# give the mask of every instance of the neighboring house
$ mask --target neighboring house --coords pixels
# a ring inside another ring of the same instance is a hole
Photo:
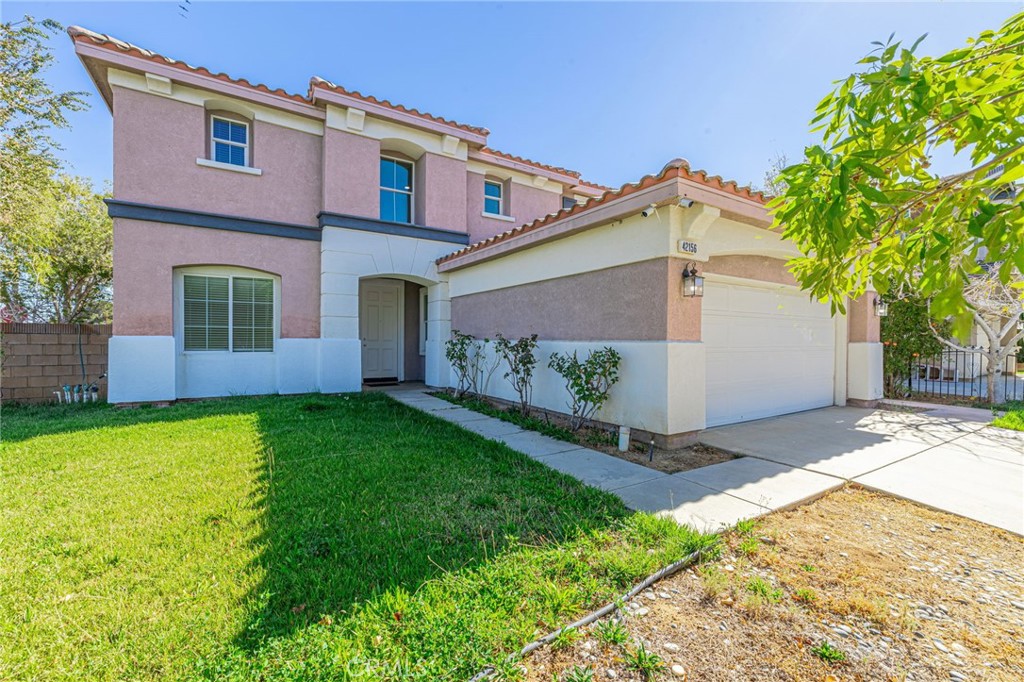
[[[847,316],[831,317],[829,306],[808,300],[783,264],[798,251],[772,228],[763,195],[689,168],[682,160],[615,191],[583,181],[578,173],[488,149],[486,131],[369,97],[314,77],[304,97],[194,67],[80,28],[70,28],[77,52],[114,115],[114,146],[114,335],[110,343],[110,401],[131,403],[238,394],[358,391],[366,380],[422,380],[433,386],[449,386],[451,374],[443,349],[453,327],[479,336],[539,334],[541,355],[533,401],[546,409],[565,410],[565,386],[546,366],[549,352],[615,346],[623,356],[622,377],[600,419],[654,433],[662,443],[678,442],[709,426],[882,396],[881,345],[871,297],[849,303]],[[695,269],[706,279],[703,296],[684,296],[683,272]],[[511,396],[499,369],[486,388],[497,397]]]

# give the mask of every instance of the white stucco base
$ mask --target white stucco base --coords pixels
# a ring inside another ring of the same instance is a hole
[[[321,383],[320,360],[321,339],[305,339],[287,338],[278,340],[275,352],[277,356],[276,371],[277,392],[283,394],[293,394],[317,392]]]
[[[320,391],[327,393],[353,392],[361,390],[362,383],[361,368],[361,344],[358,338],[324,338],[319,340],[320,344]]]
[[[876,342],[856,342],[848,344],[847,365],[847,384],[848,388],[847,397],[853,400],[877,400],[883,398],[883,344]]]
[[[664,435],[674,435],[704,429],[705,409],[704,347],[702,343],[654,341],[539,341],[536,353],[538,360],[534,375],[532,404],[538,407],[566,413],[571,412],[570,398],[563,379],[548,366],[551,354],[576,352],[582,361],[590,351],[609,346],[621,353],[620,381],[612,387],[610,401],[595,415],[598,420]],[[518,401],[517,394],[504,377],[505,363],[496,361],[493,341],[486,346],[484,378],[478,384],[480,392],[503,400]],[[496,367],[488,377],[486,371],[492,367]],[[451,385],[458,383],[452,374]]]
[[[175,340],[173,336],[112,336],[108,343],[108,401],[113,403],[152,402],[175,400]]]
[[[113,336],[109,343],[108,400],[113,403],[159,402],[185,398],[219,397],[237,395],[290,394],[316,392],[352,392],[361,390],[360,363],[360,345],[358,339],[277,339],[273,353],[177,353],[174,336]]]

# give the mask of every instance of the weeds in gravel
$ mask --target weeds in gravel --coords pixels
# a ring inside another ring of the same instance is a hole
[[[746,588],[749,593],[762,597],[765,600],[772,603],[776,603],[780,602],[783,596],[782,590],[777,588],[773,588],[770,583],[762,578],[755,576],[750,579],[746,584]]]
[[[598,623],[594,628],[594,632],[599,641],[607,645],[616,645],[620,646],[626,644],[629,640],[629,635],[622,623],[616,620],[609,620]]]
[[[552,642],[550,647],[554,650],[558,650],[568,648],[577,642],[582,638],[582,634],[575,628],[566,628],[560,632]]]
[[[801,564],[800,569],[806,572],[813,572],[817,571],[817,569],[814,565],[808,564]]]
[[[571,668],[563,672],[559,682],[593,682],[594,678],[594,673],[593,668],[576,665]]]
[[[817,599],[817,594],[812,588],[800,588],[795,591],[793,598],[796,601],[807,604],[814,603]]]
[[[648,651],[641,642],[636,647],[626,651],[624,659],[628,669],[638,671],[644,680],[653,680],[660,673],[666,669],[666,665],[663,660],[658,654]]]
[[[756,528],[757,524],[756,520],[753,519],[739,520],[735,525],[735,531],[741,535],[751,535]]]
[[[729,589],[729,577],[715,565],[711,564],[707,564],[698,568],[698,574],[701,580],[705,599],[710,601],[717,598]]]
[[[846,654],[837,648],[832,646],[829,642],[823,640],[821,643],[811,648],[811,652],[820,659],[828,663],[839,663],[846,660]]]
[[[738,550],[745,555],[750,556],[756,554],[760,547],[760,542],[756,537],[748,536],[741,540],[738,547]]]

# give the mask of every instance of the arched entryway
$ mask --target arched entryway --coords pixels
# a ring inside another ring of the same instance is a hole
[[[431,386],[447,386],[450,371],[444,357],[443,340],[450,336],[450,306],[447,282],[438,275],[435,261],[459,246],[446,241],[330,226],[323,228],[321,260],[321,323],[322,337],[321,374],[325,391],[357,391],[367,380],[372,383],[392,383],[400,381],[422,381]]]

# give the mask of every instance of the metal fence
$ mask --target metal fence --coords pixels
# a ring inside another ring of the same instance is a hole
[[[950,349],[930,358],[914,358],[908,367],[907,388],[912,393],[921,393],[949,397],[976,398],[987,399],[988,366],[984,354]],[[1017,373],[1023,369],[1014,356],[1006,358],[1002,373],[997,375],[997,396],[1002,396],[1004,400],[1024,400],[1024,376]]]

